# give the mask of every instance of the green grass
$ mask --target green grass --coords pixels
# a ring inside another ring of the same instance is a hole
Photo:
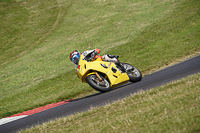
[[[33,128],[21,131],[22,132],[30,133],[45,132],[62,132],[91,133],[95,132],[96,133],[107,132],[111,133],[134,132],[140,133],[149,132],[155,133],[166,132],[179,132],[183,133],[196,132],[200,131],[199,123],[200,125],[200,84],[199,80],[200,78],[200,74],[196,74],[187,78],[156,88],[146,92],[141,92],[130,97],[106,106],[96,109],[92,109],[88,112],[77,114],[73,116],[66,117],[55,120]]]
[[[72,50],[76,49],[82,52],[87,49],[93,49],[97,47],[101,48],[101,55],[109,53],[119,55],[122,62],[126,62],[134,65],[139,68],[144,75],[151,73],[175,63],[182,61],[196,55],[200,54],[200,19],[199,15],[200,9],[200,0],[153,0],[149,1],[145,0],[94,0],[77,1],[71,0],[45,0],[41,1],[37,0],[28,1],[24,0],[1,0],[0,5],[1,20],[0,24],[1,28],[0,33],[0,89],[0,118],[1,118],[58,101],[80,97],[96,93],[89,85],[83,83],[76,77],[73,65],[68,58],[69,54]]]

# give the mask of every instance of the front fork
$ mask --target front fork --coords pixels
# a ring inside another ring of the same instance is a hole
[[[102,79],[98,73],[99,72],[95,72],[95,73],[101,83]]]

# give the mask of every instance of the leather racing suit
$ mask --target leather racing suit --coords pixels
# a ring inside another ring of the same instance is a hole
[[[121,70],[123,71],[121,72],[125,72],[125,70],[121,62],[118,60],[119,56],[115,55],[108,54],[108,55],[99,56],[98,54],[100,53],[100,49],[98,48],[97,48],[93,50],[87,50],[82,53],[82,55],[83,55],[85,59],[92,60],[98,58],[100,58],[104,61],[112,62],[116,64],[120,69]]]

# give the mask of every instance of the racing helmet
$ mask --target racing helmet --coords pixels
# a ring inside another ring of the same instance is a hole
[[[78,51],[76,50],[70,53],[70,60],[76,65],[78,65],[81,53]]]

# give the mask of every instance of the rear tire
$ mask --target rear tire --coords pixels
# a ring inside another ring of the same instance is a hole
[[[100,74],[100,76],[102,79],[102,81],[99,81],[98,77],[94,74],[90,74],[92,75],[88,75],[86,78],[87,83],[93,88],[98,91],[102,92],[106,92],[111,90],[111,88],[110,84],[107,79],[106,79],[102,76]]]
[[[135,67],[127,63],[123,63],[123,65],[126,70],[126,72],[129,77],[130,82],[137,82],[141,80],[142,79],[142,75],[140,71]]]

